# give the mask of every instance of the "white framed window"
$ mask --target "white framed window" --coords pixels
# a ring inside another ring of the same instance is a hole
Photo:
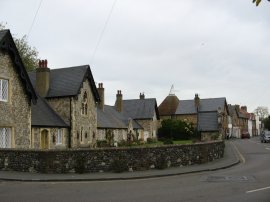
[[[11,128],[1,128],[0,126],[0,148],[11,148]]]
[[[56,144],[62,144],[62,140],[63,136],[62,129],[58,129],[57,131],[57,135]]]
[[[0,79],[0,101],[4,101],[7,102],[8,100],[8,80],[4,79]]]

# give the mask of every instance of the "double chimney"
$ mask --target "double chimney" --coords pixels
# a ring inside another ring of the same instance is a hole
[[[47,60],[39,60],[39,66],[36,70],[36,89],[38,93],[41,97],[46,97],[47,94],[49,90],[50,86],[50,70],[47,65],[48,64]]]
[[[97,87],[98,93],[100,98],[99,107],[103,112],[104,110],[104,90],[103,83],[98,83],[98,89]]]
[[[200,99],[198,94],[195,94],[194,103],[197,110],[199,109],[200,105]]]
[[[122,112],[123,110],[123,98],[121,90],[118,90],[116,96],[116,102],[115,106],[116,104],[116,109],[118,112]]]
[[[104,105],[105,101],[103,100],[105,100],[104,91],[105,91],[103,85],[103,83],[98,83],[98,88],[97,88],[100,98],[99,107],[103,112],[104,110]],[[116,96],[116,100],[115,105],[116,109],[118,112],[122,112],[123,108],[123,101],[122,97],[123,98],[121,90],[118,90]]]

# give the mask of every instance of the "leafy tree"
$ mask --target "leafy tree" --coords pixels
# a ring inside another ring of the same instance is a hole
[[[256,4],[257,7],[261,2],[261,0],[253,0],[253,3],[257,3]],[[270,1],[270,0],[267,0],[269,1]]]
[[[258,116],[260,119],[261,120],[262,120],[269,115],[269,112],[268,107],[263,106],[259,106],[254,110],[254,114]]]
[[[162,125],[160,129],[159,127],[158,134],[159,139],[167,139],[180,140],[184,140],[191,139],[195,133],[195,128],[194,130],[193,124],[191,124],[187,122],[181,120],[167,119],[168,120],[163,120],[161,124]]]
[[[35,69],[37,67],[38,63],[38,52],[35,47],[32,47],[28,44],[26,35],[25,35],[21,38],[15,38],[14,36],[14,41],[15,43],[22,60],[23,63],[27,71],[31,71]],[[6,28],[6,24],[0,23],[0,30],[2,30]]]

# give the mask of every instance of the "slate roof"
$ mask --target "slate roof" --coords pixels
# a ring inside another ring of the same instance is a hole
[[[222,98],[216,98],[200,99],[200,108],[199,110],[200,112],[204,112],[217,111],[217,110],[220,106],[222,110],[223,109],[225,104],[226,104],[226,98],[224,97]],[[181,100],[176,110],[175,114],[195,114],[197,113],[195,105],[194,100]]]
[[[159,115],[171,115],[175,114],[177,108],[179,103],[179,100],[177,96],[173,95],[170,95],[166,97],[159,106],[158,108],[159,112]]]
[[[123,113],[119,113],[114,106],[112,106],[104,105],[104,111],[99,108],[97,110],[97,127],[100,128],[106,128],[123,129],[127,129],[128,127],[128,123],[129,117],[125,116]],[[134,129],[140,129],[142,128],[137,122],[133,120],[132,124]]]
[[[217,112],[205,112],[203,113],[199,113],[198,117],[199,123],[199,130],[202,131],[206,132],[206,131],[208,132],[212,131],[216,131],[220,130],[218,128],[218,119]]]
[[[100,100],[98,92],[96,88],[94,79],[89,65],[82,65],[84,66],[66,67],[68,68],[52,69],[50,71],[50,87],[47,95],[46,98],[59,97],[66,97],[78,95],[82,86],[83,81],[87,78],[89,81],[94,97],[97,103]],[[36,78],[36,72],[34,71],[29,73],[30,78],[33,85],[34,86],[35,86]]]
[[[31,117],[32,121],[31,125],[33,126],[50,127],[58,127],[65,128],[69,127],[63,120],[50,106],[47,102],[46,100],[39,96],[38,95],[38,100],[36,105],[32,105],[31,107],[32,111]]]
[[[155,111],[156,113],[157,119],[159,119],[159,114],[157,106],[156,99],[154,98],[148,98],[146,99],[139,99],[127,100],[123,100],[123,113],[124,113],[126,117],[130,117],[133,119],[152,119],[154,116]]]
[[[26,93],[33,104],[35,104],[37,100],[37,96],[33,87],[31,83],[27,73],[20,56],[18,51],[11,34],[9,30],[0,30],[0,50],[3,50],[8,52],[22,82]]]

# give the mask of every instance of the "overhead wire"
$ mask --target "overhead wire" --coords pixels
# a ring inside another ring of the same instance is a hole
[[[106,20],[100,35],[99,36],[98,40],[94,49],[90,60],[91,62],[92,63],[96,54],[98,48],[100,44],[103,37],[105,31],[110,19],[114,8],[117,1],[118,0],[114,0],[113,4],[112,5]]]
[[[32,29],[37,17],[37,15],[39,11],[43,0],[40,0],[39,5],[36,11],[35,15],[33,19],[30,27],[27,35],[26,36],[27,39],[29,39],[30,34],[32,30]]]

